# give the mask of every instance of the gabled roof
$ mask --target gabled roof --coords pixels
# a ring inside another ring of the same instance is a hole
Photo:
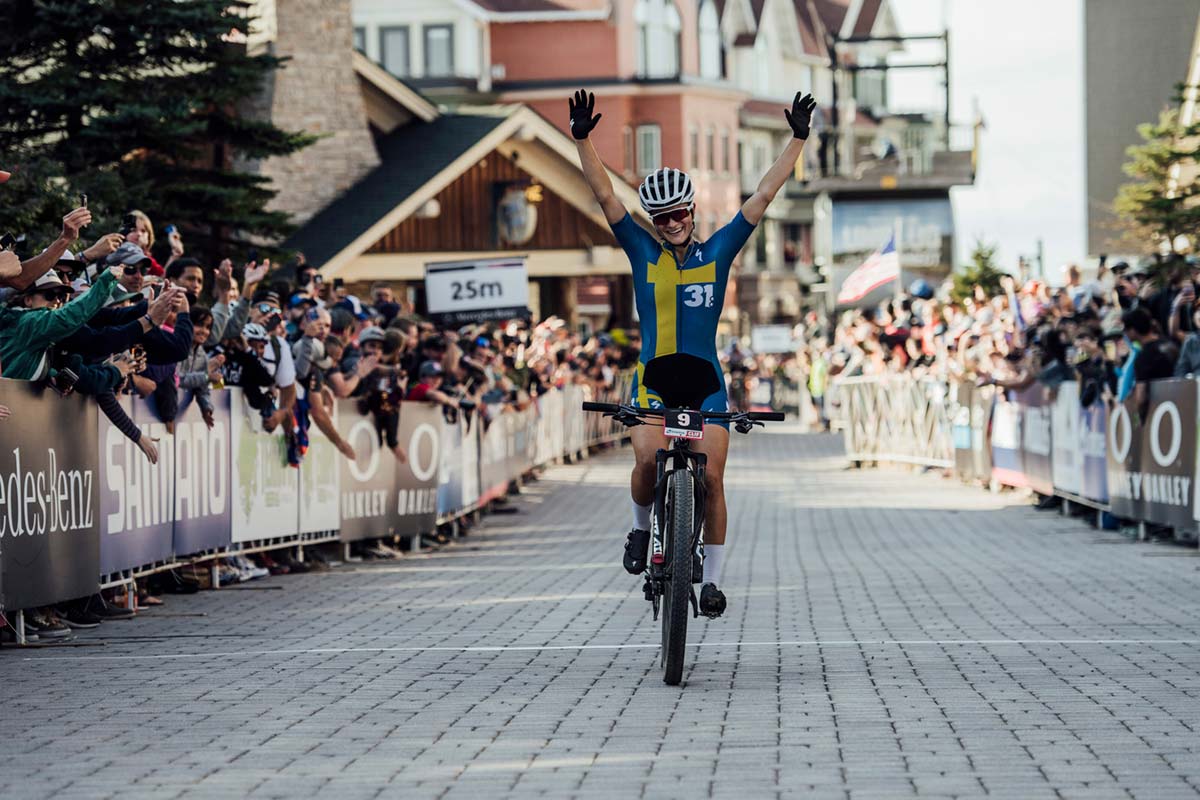
[[[813,0],[817,12],[823,25],[827,31],[836,36],[840,35],[851,0]]]
[[[439,115],[436,107],[417,90],[394,76],[379,65],[358,51],[353,51],[353,67],[359,78],[402,107],[409,113],[425,122],[430,122]]]
[[[309,263],[324,265],[367,232],[374,225],[503,123],[505,116],[441,115],[431,122],[405,125],[378,140],[377,145],[381,163],[353,187],[307,222],[282,245],[283,249],[303,251]]]
[[[871,34],[879,11],[882,4],[882,0],[864,0],[861,5],[851,33],[854,36],[866,36]]]
[[[612,14],[611,0],[454,0],[454,2],[475,16],[495,22],[522,22],[572,20],[605,20]]]

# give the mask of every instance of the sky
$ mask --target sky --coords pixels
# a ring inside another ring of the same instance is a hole
[[[999,265],[1014,270],[1019,256],[1033,257],[1039,237],[1043,240],[1046,275],[1053,283],[1061,283],[1061,266],[1075,261],[1087,267],[1084,190],[1085,159],[1082,0],[890,0],[902,34],[938,33],[947,21],[950,32],[951,123],[970,124],[977,104],[985,122],[975,186],[952,189],[957,235],[958,264],[964,264],[977,238],[999,246]],[[890,74],[891,104],[899,110],[940,108],[941,71],[893,70]],[[906,52],[892,56],[892,63],[940,61],[941,43],[909,43]]]

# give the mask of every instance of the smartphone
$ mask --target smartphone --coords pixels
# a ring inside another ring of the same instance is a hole
[[[54,377],[49,381],[49,385],[60,395],[65,397],[72,393],[79,376],[69,368],[64,368],[56,373]]]
[[[282,321],[282,314],[275,312],[265,319],[263,325],[268,333],[274,330]]]
[[[259,253],[257,248],[251,248],[248,253],[247,258],[247,263],[257,263],[258,261]]]
[[[79,197],[80,207],[87,208],[88,204],[88,197],[86,193],[81,193]]]
[[[323,276],[319,273],[315,273],[313,277],[313,283],[318,286],[323,284]]]
[[[0,238],[0,250],[8,250],[16,243],[17,239],[13,234],[6,232]]]
[[[122,236],[126,236],[137,228],[137,219],[135,215],[131,214],[126,214],[123,218],[122,224],[119,232]]]
[[[344,287],[344,280],[338,276],[333,279],[333,286],[336,291]]]

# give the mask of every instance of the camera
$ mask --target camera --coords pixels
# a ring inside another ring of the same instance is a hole
[[[6,231],[3,235],[0,235],[0,250],[8,250],[16,243],[17,239],[14,235]]]
[[[122,225],[118,232],[123,236],[127,236],[137,228],[137,219],[135,215],[130,212],[123,217]]]
[[[79,377],[74,371],[68,368],[63,368],[55,373],[53,377],[49,379],[48,385],[62,397],[66,397],[72,393]]]
[[[282,321],[282,315],[278,312],[273,313],[264,320],[263,327],[269,333],[275,329]]]

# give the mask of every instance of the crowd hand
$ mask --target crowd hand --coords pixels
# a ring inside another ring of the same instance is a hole
[[[214,283],[218,295],[225,293],[232,289],[232,271],[233,267],[231,259],[226,258],[221,261],[214,273]]]
[[[176,257],[180,257],[184,255],[184,248],[181,237],[177,229],[168,234],[168,240],[172,256]]]
[[[182,290],[174,286],[170,286],[161,293],[149,306],[147,314],[156,327],[161,326],[169,316],[174,309],[177,296],[183,294]]]
[[[1006,293],[1015,292],[1016,284],[1015,278],[1010,275],[1005,275],[1001,277],[1001,285]]]
[[[143,433],[137,443],[138,448],[145,454],[152,465],[156,465],[158,461],[158,450],[156,444],[158,439]]]
[[[250,294],[250,287],[259,283],[266,277],[270,269],[270,260],[265,258],[261,264],[252,261],[245,266],[245,276],[244,280],[246,293]]]
[[[603,114],[593,114],[595,103],[594,93],[578,90],[569,101],[569,117],[572,136],[577,140],[584,140],[596,126]]]
[[[811,94],[803,94],[797,91],[790,110],[784,109],[785,118],[792,129],[795,138],[806,140],[809,135],[812,115],[817,103]]]
[[[7,405],[0,404],[0,420],[7,419],[11,417],[11,410]]]
[[[210,409],[203,409],[200,414],[208,429],[212,429],[215,423],[213,411]]]
[[[211,381],[218,381],[221,377],[221,371],[226,359],[223,354],[220,354],[208,360],[208,375]]]
[[[352,446],[344,439],[339,439],[335,446],[348,460],[354,461],[356,458],[356,453]]]
[[[61,239],[69,243],[76,241],[80,234],[81,229],[91,223],[92,219],[92,215],[90,210],[86,208],[77,208],[63,217],[62,226]]]
[[[107,363],[116,367],[120,373],[123,380],[140,371],[138,368],[138,362],[133,357],[130,351],[125,351],[110,358]]]
[[[124,241],[124,237],[118,233],[110,233],[102,236],[91,246],[85,249],[82,254],[88,262],[95,262],[106,257],[115,251],[120,245]]]
[[[361,358],[356,367],[356,373],[360,380],[366,377],[377,368],[379,359],[378,355],[369,355]]]
[[[19,257],[13,251],[0,251],[0,278],[10,278],[18,276],[21,271],[21,262]]]
[[[398,461],[403,464],[408,462],[408,459],[406,451],[401,445],[397,444],[395,448],[393,448],[393,453]]]

